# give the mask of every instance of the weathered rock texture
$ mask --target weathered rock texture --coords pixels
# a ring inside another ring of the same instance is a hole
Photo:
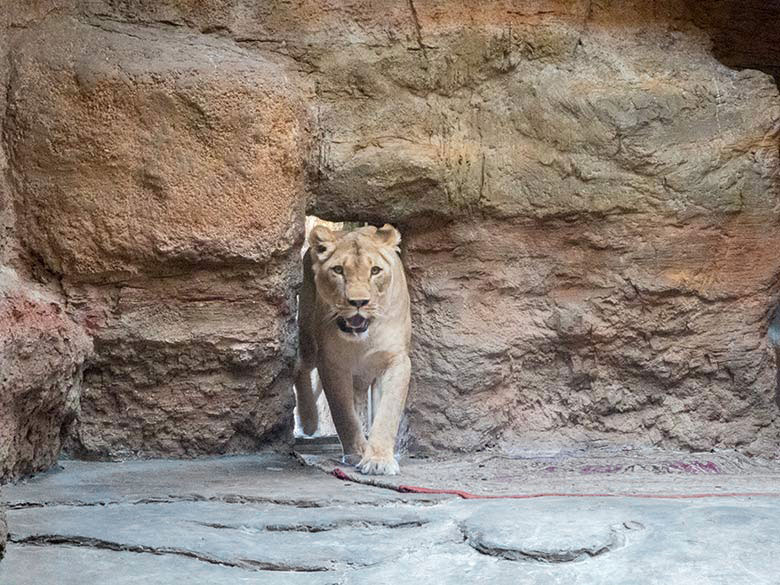
[[[60,303],[45,293],[17,280],[10,271],[2,270],[0,274],[0,480],[12,479],[48,468],[57,458],[65,436],[78,411],[82,369],[82,365],[91,348],[91,343],[84,331],[66,316]]]
[[[412,393],[410,430],[419,447],[471,449],[497,443],[600,439],[685,446],[702,450],[721,445],[766,453],[777,453],[776,362],[766,340],[767,322],[780,291],[780,205],[778,149],[780,102],[776,85],[764,72],[731,70],[712,57],[708,35],[690,22],[698,15],[675,3],[491,3],[478,11],[448,3],[410,2],[411,40],[368,52],[353,44],[317,64],[333,90],[324,93],[323,132],[329,141],[324,149],[318,205],[330,215],[381,217],[407,224],[407,260],[415,290],[416,388]],[[344,107],[344,76],[354,89],[352,110]],[[379,34],[364,41],[381,43]]]
[[[780,296],[780,98],[772,76],[780,63],[776,27],[757,26],[780,16],[768,3],[582,0],[460,2],[429,0],[389,3],[314,1],[287,3],[92,0],[81,2],[78,21],[57,15],[26,33],[14,52],[7,125],[19,231],[32,260],[60,277],[74,316],[95,336],[97,356],[87,373],[76,446],[90,452],[197,453],[249,448],[289,428],[292,296],[306,187],[307,138],[316,141],[308,211],[333,220],[393,221],[402,227],[415,304],[415,383],[409,402],[409,437],[414,448],[476,449],[491,445],[602,439],[695,448],[738,447],[752,453],[778,453],[777,358],[766,331]],[[305,102],[316,120],[309,127]]]
[[[60,275],[74,315],[95,338],[96,355],[87,372],[74,448],[92,453],[194,454],[253,449],[289,429],[292,417],[289,366],[294,344],[290,331],[304,200],[303,175],[309,137],[308,115],[284,69],[259,53],[249,53],[228,42],[168,30],[56,19],[28,33],[13,53],[8,126],[20,230],[24,243],[48,270]]]
[[[780,463],[748,462],[731,454],[714,454],[708,463],[718,471],[699,474],[678,459],[676,470],[668,467],[670,452],[620,453],[608,448],[597,453],[572,450],[548,459],[510,459],[487,454],[460,455],[446,460],[408,461],[402,469],[420,485],[470,489],[485,494],[528,494],[567,491],[581,494],[608,493],[611,497],[505,499],[469,502],[452,495],[399,493],[381,486],[404,479],[375,478],[379,486],[345,482],[288,458],[268,454],[190,461],[62,462],[63,470],[7,489],[11,532],[6,558],[0,565],[0,582],[15,585],[107,583],[114,585],[168,585],[185,579],[189,585],[234,585],[238,583],[285,585],[317,585],[409,582],[409,574],[438,585],[478,582],[500,585],[523,583],[583,583],[603,585],[656,585],[662,571],[665,585],[704,583],[775,584],[780,541],[776,536],[780,513]],[[715,480],[723,492],[753,492],[753,497],[688,499],[711,488]],[[590,474],[573,472],[586,462],[598,463]],[[616,463],[631,459],[632,471],[624,474]],[[659,495],[652,500],[626,496],[639,493]],[[694,463],[701,457],[676,455]]]
[[[779,97],[777,87],[766,73],[724,66],[772,68],[780,61],[771,31],[760,33],[752,51],[744,32],[777,13],[763,3],[625,2],[578,1],[461,3],[417,0],[392,4],[308,2],[251,8],[249,2],[182,6],[177,3],[103,2],[100,11],[125,20],[174,22],[232,38],[239,44],[286,54],[315,82],[319,142],[316,198],[309,210],[332,219],[395,221],[405,227],[406,255],[415,296],[416,386],[410,397],[410,432],[417,447],[471,449],[497,443],[599,439],[705,448],[734,445],[752,452],[777,452],[776,360],[767,340],[768,321],[780,291]]]
[[[83,363],[91,349],[91,342],[83,330],[67,316],[65,302],[55,283],[45,286],[34,281],[32,272],[20,256],[24,254],[16,238],[15,213],[12,191],[8,178],[8,159],[5,141],[0,141],[0,483],[47,468],[58,456],[66,434],[78,410]],[[14,38],[28,26],[34,26],[47,12],[60,9],[65,2],[52,1],[22,6],[15,3],[0,10],[0,112],[6,112],[7,87],[10,71],[6,65],[8,53]],[[0,509],[0,558],[5,540],[5,526]],[[0,136],[4,136],[7,129],[5,117],[0,116]]]

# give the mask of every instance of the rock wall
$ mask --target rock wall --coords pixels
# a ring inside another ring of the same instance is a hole
[[[0,362],[2,369],[0,376],[0,478],[7,479],[15,478],[48,468],[56,460],[64,440],[78,412],[83,362],[91,350],[91,343],[85,332],[67,317],[59,300],[40,290],[31,289],[30,284],[18,281],[9,271],[0,271]]]
[[[0,483],[47,468],[55,461],[78,411],[83,365],[92,348],[90,338],[66,313],[66,302],[56,281],[47,277],[36,278],[17,239],[16,215],[6,145],[4,139],[0,144]],[[35,26],[46,13],[66,9],[65,2],[40,2],[33,6],[10,6],[0,11],[0,112],[6,112],[10,68],[5,65],[14,39],[30,26]],[[0,557],[5,539],[5,526],[0,512]],[[0,135],[7,137],[8,129],[5,117],[0,117]]]
[[[779,60],[771,30],[746,40],[744,30],[768,18],[766,5],[719,2],[706,8],[695,2],[487,2],[476,8],[462,2],[416,1],[391,4],[312,2],[256,8],[239,1],[210,6],[163,3],[103,3],[101,10],[114,17],[146,22],[165,21],[232,38],[238,45],[275,51],[291,59],[314,85],[312,99],[317,105],[318,158],[312,211],[327,218],[393,221],[404,226],[407,259],[415,295],[416,385],[409,404],[409,433],[416,448],[474,449],[493,444],[604,439],[701,448],[736,446],[751,452],[774,453],[778,442],[775,357],[767,341],[768,319],[779,293],[778,90],[772,79],[760,71],[727,68],[759,65],[768,73]]]
[[[415,304],[415,378],[408,409],[408,438],[413,449],[473,449],[599,440],[694,448],[735,447],[774,456],[780,441],[777,356],[766,332],[780,296],[780,98],[773,77],[780,63],[778,33],[756,24],[780,18],[780,10],[764,3],[583,0],[461,2],[434,0],[382,3],[307,0],[293,3],[84,0],[68,15],[61,10],[23,33],[13,49],[6,134],[20,237],[29,265],[60,283],[69,314],[95,338],[96,355],[87,369],[73,451],[91,454],[199,454],[250,449],[275,440],[291,429],[290,362],[294,347],[291,326],[304,209],[331,220],[391,221],[401,226]]]
[[[354,42],[315,65],[333,85],[348,77],[353,94],[324,93],[323,132],[332,145],[325,146],[317,205],[331,215],[391,218],[406,225],[406,255],[415,294],[416,388],[411,395],[409,430],[417,449],[459,449],[600,440],[705,449],[723,445],[765,455],[778,453],[777,364],[767,342],[767,322],[780,292],[780,202],[778,148],[780,101],[774,79],[756,70],[731,70],[713,57],[707,26],[693,24],[702,16],[683,3],[492,3],[478,14],[450,3],[410,3],[412,29],[405,42],[367,51]]]
[[[224,40],[203,38],[187,32],[65,18],[51,20],[27,34],[14,50],[10,86],[9,144],[24,244],[45,267],[60,276],[75,319],[94,336],[96,353],[86,373],[81,412],[72,447],[77,452],[96,454],[192,455],[254,449],[274,441],[290,429],[292,416],[290,363],[294,348],[292,325],[305,192],[303,181],[310,134],[308,113],[281,64],[258,52],[250,53]]]

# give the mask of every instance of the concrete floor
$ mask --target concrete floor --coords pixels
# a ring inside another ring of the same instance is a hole
[[[2,490],[7,507],[10,538],[6,559],[0,563],[0,585],[174,584],[272,584],[527,583],[665,585],[685,584],[780,585],[780,463],[748,459],[731,453],[684,454],[652,451],[586,449],[550,452],[484,453],[449,459],[403,461],[402,475],[395,478],[366,478],[343,467],[349,481],[330,474],[336,463],[325,455],[307,455],[308,467],[296,458],[272,454],[189,461],[138,461],[107,463],[65,461],[54,471]],[[505,496],[498,499],[464,499],[454,495],[399,493],[404,485],[463,490],[473,494]]]

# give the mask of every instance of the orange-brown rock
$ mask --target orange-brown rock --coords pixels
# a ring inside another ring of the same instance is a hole
[[[410,394],[409,434],[414,446],[439,449],[472,449],[487,446],[603,439],[705,449],[722,446],[775,454],[778,444],[777,365],[767,331],[780,294],[780,204],[778,148],[780,96],[771,76],[780,60],[771,32],[762,27],[753,44],[744,32],[780,13],[759,3],[718,2],[716,7],[675,0],[648,2],[463,2],[418,0],[393,4],[310,2],[271,5],[253,10],[174,3],[104,3],[107,12],[136,20],[177,22],[287,55],[317,81],[319,151],[316,195],[309,210],[329,218],[401,223],[415,297],[416,386]]]
[[[16,34],[35,24],[49,11],[59,8],[65,1],[46,0],[35,3],[5,3],[0,11],[0,260],[0,484],[45,469],[55,461],[67,434],[77,414],[82,381],[83,365],[91,350],[91,343],[86,333],[67,316],[64,299],[55,286],[42,286],[33,280],[27,266],[19,256],[21,248],[16,237],[14,195],[10,178],[6,134],[6,98],[11,72],[6,65]],[[0,509],[0,557],[2,557],[6,534],[3,513]]]
[[[111,24],[89,25],[65,19],[31,31],[14,52],[10,102],[9,136],[20,200],[18,224],[26,244],[36,252],[50,269],[79,281],[102,281],[179,266],[241,262],[259,264],[287,251],[298,230],[294,220],[300,212],[303,195],[301,184],[303,147],[308,139],[307,114],[282,66],[218,40],[194,39],[191,34]]]
[[[6,129],[19,235],[32,260],[60,277],[73,314],[96,338],[97,357],[88,370],[76,446],[94,453],[203,453],[253,448],[289,430],[292,301],[303,209],[330,219],[393,222],[402,227],[415,305],[415,383],[409,397],[408,438],[415,449],[461,449],[599,440],[703,449],[729,447],[775,456],[780,440],[777,307],[780,302],[780,96],[773,75],[780,71],[778,27],[757,26],[780,17],[772,3],[738,2],[571,0],[466,2],[437,0],[384,3],[309,0],[291,3],[90,0],[80,4],[79,21],[55,15],[43,26],[30,26],[14,51]],[[309,139],[315,141],[314,172],[304,182]]]
[[[58,300],[42,290],[21,281],[7,268],[0,271],[0,483],[46,469],[55,461],[78,412],[84,360],[91,350],[91,342],[83,330],[68,318]]]
[[[414,285],[417,381],[410,407],[410,430],[418,446],[435,449],[452,448],[472,449],[494,444],[510,447],[603,440],[621,443],[645,443],[705,450],[720,446],[737,447],[754,453],[773,454],[778,443],[776,362],[766,335],[768,312],[777,300],[777,257],[780,234],[764,214],[696,218],[681,226],[617,217],[572,221],[479,221],[453,224],[420,232],[406,248]]]
[[[89,453],[198,454],[252,449],[273,441],[289,429],[292,416],[289,368],[294,349],[291,325],[305,192],[303,180],[310,138],[309,114],[285,68],[266,55],[246,51],[230,43],[182,31],[56,18],[26,34],[15,48],[10,86],[8,132],[17,197],[17,228],[23,244],[47,270],[59,275],[74,317],[95,337],[96,356],[85,373],[85,388],[72,448]]]

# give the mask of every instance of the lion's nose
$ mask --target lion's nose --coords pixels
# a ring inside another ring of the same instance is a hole
[[[359,308],[367,304],[368,304],[369,300],[367,299],[350,299],[349,302],[352,305]]]

